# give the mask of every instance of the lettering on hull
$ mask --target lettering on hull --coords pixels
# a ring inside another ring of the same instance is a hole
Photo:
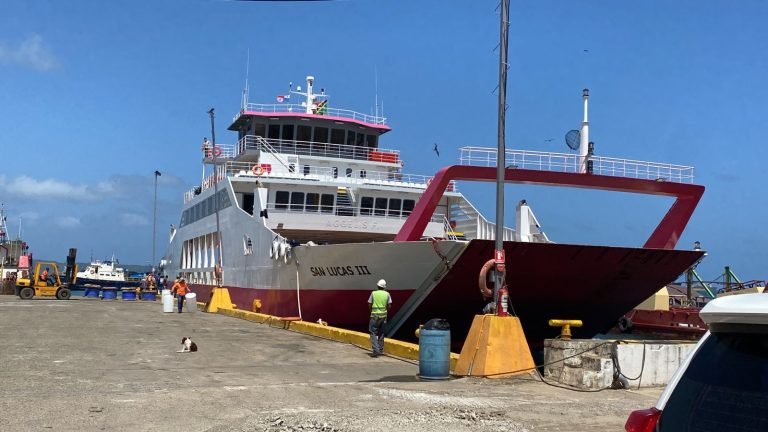
[[[379,227],[375,221],[371,222],[367,221],[351,220],[341,220],[337,219],[326,222],[326,228],[337,228],[360,229],[364,230],[369,229],[373,230]]]
[[[346,266],[336,266],[314,267],[310,267],[310,271],[313,277],[325,277],[330,276],[335,277],[346,276],[369,275],[373,274],[368,269],[368,265],[355,265],[353,266],[350,265]]]

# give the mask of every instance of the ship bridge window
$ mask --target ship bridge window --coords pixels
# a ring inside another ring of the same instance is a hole
[[[314,135],[313,140],[314,142],[323,143],[327,143],[328,141],[328,128],[322,127],[315,127],[314,130]]]
[[[262,123],[255,123],[253,126],[253,134],[257,136],[265,137],[266,135],[266,125]]]
[[[285,191],[277,191],[275,195],[275,209],[287,209],[287,205],[289,202],[289,192]]]
[[[367,135],[367,143],[368,147],[373,148],[377,148],[377,136],[375,135]]]
[[[292,192],[290,198],[290,211],[303,211],[305,195],[304,192]]]
[[[278,124],[270,124],[268,128],[268,138],[273,139],[279,139],[280,137],[280,125]]]
[[[332,213],[334,205],[335,195],[331,194],[321,194],[321,212],[326,213]]]
[[[361,199],[361,203],[360,208],[361,206],[360,214],[369,216],[372,215],[372,211],[374,199],[371,197],[362,197]]]
[[[344,144],[345,136],[345,131],[342,129],[332,129],[331,134],[331,143],[334,144]]]
[[[299,125],[297,129],[297,138],[295,138],[299,141],[311,141],[311,136],[312,128],[309,126]]]
[[[375,201],[375,210],[374,214],[377,216],[384,216],[386,215],[387,203],[387,198],[376,198]]]
[[[306,193],[306,211],[311,212],[317,212],[319,208],[320,195],[317,193]]]
[[[415,200],[407,199],[403,200],[402,214],[403,216],[407,216],[411,214],[415,205]]]
[[[401,210],[402,200],[398,198],[390,198],[389,200],[388,211],[388,215],[391,216],[400,217],[401,215]]]
[[[286,125],[282,125],[282,139],[285,140],[293,140],[294,138],[294,125],[290,124],[284,124]]]
[[[365,135],[361,133],[359,133],[357,134],[356,145],[359,146],[364,146],[365,144]]]
[[[356,135],[354,131],[349,130],[348,132],[347,130],[347,140],[346,144],[352,146],[355,144],[355,135]]]

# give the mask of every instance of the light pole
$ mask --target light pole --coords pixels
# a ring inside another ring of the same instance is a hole
[[[216,147],[214,115],[214,108],[211,108],[208,112],[211,123],[211,138],[212,136],[211,151],[213,166],[214,204],[216,223],[216,238],[218,245],[218,252],[216,255],[215,271],[216,285],[220,286],[221,281],[219,280],[220,276],[219,270],[222,268],[222,255],[223,251],[222,246],[222,242],[220,229],[219,210],[218,181],[218,170],[216,157],[217,149]]]
[[[153,224],[152,247],[152,270],[154,274],[156,254],[155,256],[156,246],[156,218],[157,196],[157,186],[158,178],[161,174],[157,169],[154,173],[154,190],[153,213]]]
[[[495,251],[494,256],[495,262],[493,300],[496,307],[499,303],[499,290],[503,287],[505,266],[506,266],[503,242],[504,226],[504,197],[505,175],[505,122],[506,100],[508,34],[508,19],[509,0],[501,0],[500,41],[499,81],[497,139],[497,167],[496,190],[496,216],[495,239]],[[496,315],[500,312],[497,306]]]

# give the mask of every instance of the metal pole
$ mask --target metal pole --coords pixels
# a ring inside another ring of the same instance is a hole
[[[496,194],[496,219],[495,242],[495,257],[498,261],[499,253],[503,258],[504,210],[505,163],[505,123],[506,101],[507,66],[508,36],[509,0],[501,0],[500,39],[499,49],[500,53],[499,74],[498,121],[497,130],[498,134]],[[494,273],[494,305],[498,305],[498,298],[499,290],[503,285],[503,274],[498,270],[498,263]]]
[[[212,160],[214,167],[213,172],[214,196],[216,224],[216,234],[218,245],[218,252],[216,260],[216,264],[220,266],[222,265],[222,255],[223,251],[222,246],[222,241],[220,233],[219,206],[218,185],[218,171],[216,155],[216,146],[214,117],[214,108],[211,108],[208,112],[211,122],[212,149],[211,147]]]
[[[152,246],[152,268],[154,269],[156,257],[156,218],[157,196],[157,184],[158,178],[161,174],[157,169],[154,173],[154,189],[153,212],[153,223]]]

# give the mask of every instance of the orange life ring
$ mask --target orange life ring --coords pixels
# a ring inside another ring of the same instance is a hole
[[[221,147],[217,145],[218,146],[214,146],[213,154],[217,157],[222,155],[222,151]]]
[[[254,175],[261,176],[264,172],[264,171],[263,167],[259,164],[260,165],[254,165],[252,168],[252,172]]]
[[[494,295],[494,291],[487,286],[487,280],[488,272],[495,267],[496,263],[494,259],[490,259],[484,263],[480,270],[478,283],[481,294],[484,298],[492,298]],[[502,281],[506,281],[506,272],[502,272]],[[503,282],[502,287],[506,287],[506,283]]]

